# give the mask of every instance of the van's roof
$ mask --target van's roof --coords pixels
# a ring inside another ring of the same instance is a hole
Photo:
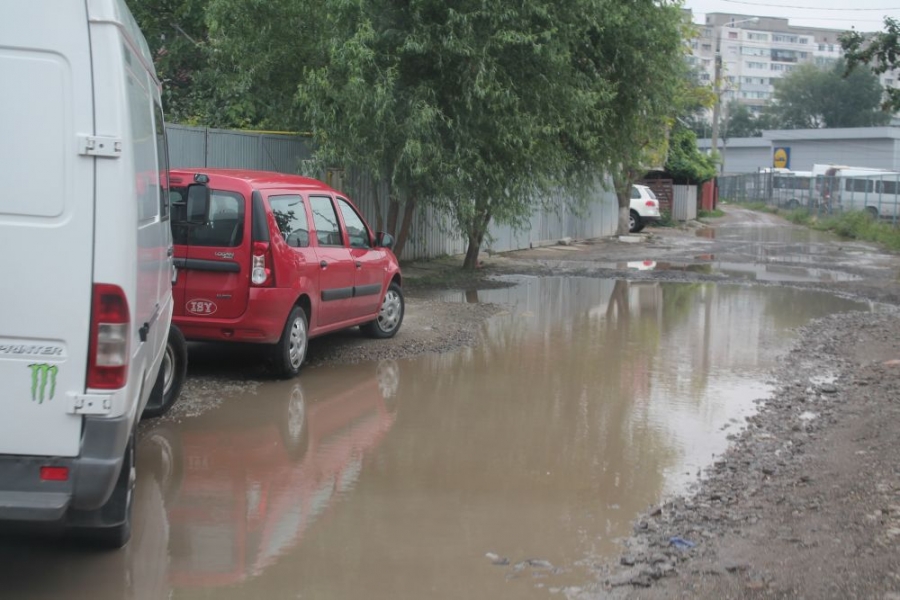
[[[203,174],[216,178],[222,178],[237,183],[244,183],[256,189],[283,188],[287,187],[299,189],[312,189],[337,192],[322,181],[308,177],[269,171],[238,169],[206,168],[177,168],[170,171],[170,176],[174,183],[191,183],[195,174]],[[190,181],[176,181],[182,177],[186,177]]]

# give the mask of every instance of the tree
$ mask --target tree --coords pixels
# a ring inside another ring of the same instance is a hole
[[[294,95],[304,68],[315,63],[320,52],[311,33],[317,31],[321,16],[308,0],[142,0],[132,3],[132,11],[147,39],[158,75],[163,83],[163,100],[168,118],[177,122],[216,127],[302,130]]]
[[[309,126],[304,120],[296,97],[298,84],[303,80],[305,70],[323,64],[325,51],[319,42],[326,17],[316,1],[310,0],[208,0],[207,20],[209,28],[208,67],[202,77],[210,92],[204,114],[206,123],[212,126],[307,131]]]
[[[699,66],[689,66],[685,78],[685,100],[676,120],[683,126],[693,131],[698,138],[709,138],[711,134],[711,124],[709,112],[715,101],[715,93],[710,84],[702,81],[701,77],[702,71]]]
[[[784,128],[815,128],[862,127],[886,124],[889,120],[889,115],[879,111],[882,93],[877,77],[867,68],[856,68],[845,77],[846,66],[841,60],[829,68],[821,69],[810,63],[803,64],[775,83],[774,101],[769,110],[775,114]]]
[[[695,99],[697,87],[691,84],[687,71],[683,41],[688,25],[677,5],[651,2],[612,3],[600,17],[596,57],[601,66],[600,73],[613,84],[616,92],[608,106],[609,122],[603,137],[610,146],[605,148],[608,157],[607,170],[612,179],[619,206],[619,220],[618,233],[623,234],[629,231],[630,196],[632,183],[650,167],[661,166],[665,159],[668,130],[679,114]]]
[[[723,139],[747,137],[761,137],[762,133],[762,129],[758,118],[756,118],[747,106],[736,101],[732,101],[728,106],[726,113],[727,115],[723,128]]]
[[[688,183],[702,183],[716,177],[716,165],[712,157],[702,154],[697,145],[696,135],[689,129],[681,125],[676,125],[670,134],[669,149],[665,169],[675,180]]]
[[[400,212],[393,207],[404,201],[404,224],[419,201],[428,200],[447,212],[469,241],[464,266],[473,269],[491,222],[520,226],[526,224],[534,208],[566,193],[577,203],[626,146],[642,156],[647,146],[666,138],[662,115],[668,113],[667,83],[678,78],[669,67],[681,65],[680,12],[650,0],[622,4],[611,0],[574,0],[564,5],[548,0],[510,5],[506,0],[464,0],[451,5],[431,0],[366,0],[353,3],[325,0],[322,12],[328,16],[320,43],[327,51],[322,66],[308,70],[299,88],[302,110],[326,159],[360,165],[390,185],[391,215]]]
[[[207,62],[191,81],[206,94],[206,103],[193,111],[208,124],[295,126],[294,130],[311,130],[317,142],[317,157],[331,166],[356,166],[389,188],[388,227],[394,228],[402,213],[397,250],[401,252],[415,208],[425,201],[448,213],[468,241],[465,267],[473,268],[491,222],[525,226],[535,207],[565,196],[574,204],[586,201],[595,182],[609,172],[615,180],[626,229],[631,182],[648,166],[662,164],[668,129],[675,118],[684,70],[681,14],[678,7],[662,0],[571,0],[566,3],[544,0],[510,4],[507,0],[462,0],[452,3],[426,0],[209,0],[202,42]]]
[[[861,66],[869,66],[874,74],[880,74],[897,69],[900,65],[900,21],[886,16],[884,22],[884,31],[868,34],[853,30],[844,32],[840,38],[846,64],[844,75],[848,76]],[[881,104],[882,109],[889,112],[895,112],[900,111],[900,89],[888,87],[883,90],[885,95]]]
[[[207,91],[198,82],[198,77],[208,67],[206,45],[207,41],[206,12],[208,0],[145,0],[130,3],[132,12],[147,40],[157,73],[163,85],[163,103],[168,119],[180,122],[200,122]]]

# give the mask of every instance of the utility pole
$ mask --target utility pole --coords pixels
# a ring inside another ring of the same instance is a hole
[[[720,31],[718,27],[714,30],[716,38],[715,43],[714,68],[714,101],[712,123],[712,150],[715,157],[721,159],[718,150],[718,138],[720,111],[721,81],[721,68],[720,35]],[[724,164],[720,160],[720,173],[724,170]]]
[[[714,70],[714,104],[713,109],[711,143],[713,152],[717,155],[720,160],[719,173],[724,172],[724,147],[722,154],[719,155],[718,148],[718,141],[721,99],[722,56],[721,47],[722,25],[717,25],[713,29],[715,39]],[[759,17],[751,17],[749,18],[736,21],[732,20],[727,26],[733,28],[738,24],[746,22],[759,22]]]

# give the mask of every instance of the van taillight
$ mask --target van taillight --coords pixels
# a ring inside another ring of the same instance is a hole
[[[69,478],[69,471],[68,467],[50,466],[42,466],[40,469],[40,479],[43,481],[67,481]]]
[[[129,316],[128,304],[123,290],[118,286],[107,284],[94,284],[93,288],[89,354],[89,366],[87,378],[87,387],[101,389],[117,389],[125,386],[127,379],[128,358]]]
[[[268,242],[262,242],[256,241],[252,245],[251,283],[256,286],[270,286],[274,284],[274,275],[272,265],[271,249]]]

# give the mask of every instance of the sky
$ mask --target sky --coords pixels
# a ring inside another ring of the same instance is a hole
[[[788,18],[791,25],[840,29],[854,28],[860,31],[878,31],[883,29],[883,17],[888,16],[900,19],[900,0],[685,0],[685,7],[693,11],[695,23],[702,23],[707,12],[742,14],[754,16]]]

